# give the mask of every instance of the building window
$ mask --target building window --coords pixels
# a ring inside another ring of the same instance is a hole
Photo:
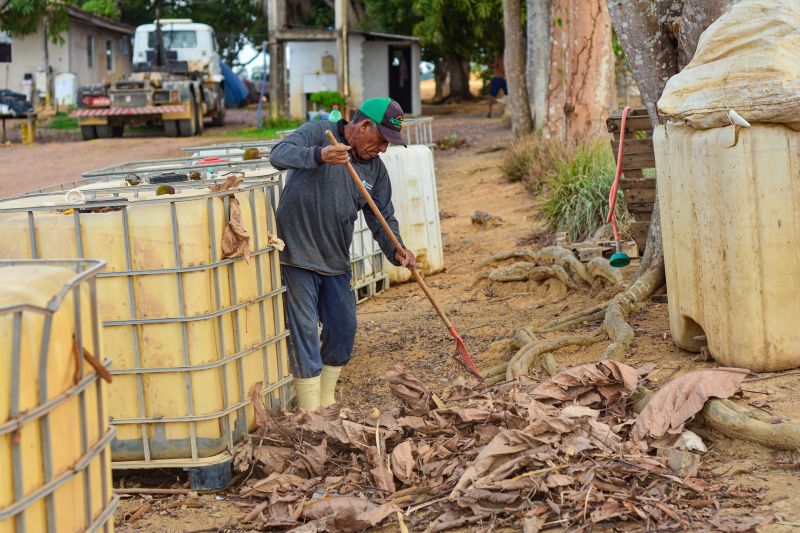
[[[0,31],[0,63],[12,63],[12,45],[11,38],[4,32]]]
[[[113,44],[113,40],[106,40],[105,54],[106,64],[106,69],[108,73],[112,73],[114,70],[114,63]]]
[[[129,52],[128,37],[124,36],[120,38],[119,43],[119,51],[123,56],[128,54]]]
[[[95,40],[93,36],[88,36],[87,43],[87,64],[89,68],[93,68],[94,64],[95,44]]]

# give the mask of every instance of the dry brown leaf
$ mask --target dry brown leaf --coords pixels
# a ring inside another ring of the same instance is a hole
[[[394,474],[401,482],[407,485],[411,485],[418,479],[414,473],[415,467],[415,461],[413,455],[413,446],[411,440],[405,440],[399,444],[392,450],[391,457],[391,463]]]
[[[523,519],[523,533],[539,533],[544,525],[546,521],[534,515],[526,515]]]
[[[385,492],[391,494],[396,491],[396,487],[393,475],[389,469],[383,457],[378,457],[373,449],[368,455],[373,467],[370,471],[373,476],[375,486],[377,489]]]
[[[266,409],[261,392],[263,389],[263,382],[259,381],[253,386],[253,390],[251,394],[251,401],[254,408],[256,421],[259,427],[267,427],[270,422],[269,416]]]
[[[534,388],[532,392],[533,397],[542,401],[557,402],[575,402],[585,406],[601,403],[605,406],[615,403],[623,394],[627,394],[635,390],[638,382],[638,375],[636,369],[627,365],[611,360],[605,360],[597,363],[586,364],[566,369]]]
[[[692,371],[669,382],[652,397],[634,425],[632,435],[635,440],[642,440],[648,437],[658,438],[667,433],[679,433],[683,430],[684,424],[702,409],[709,398],[727,398],[739,390],[742,382],[749,373],[749,370],[737,368],[718,368],[716,369],[704,369]]]
[[[432,401],[431,392],[419,379],[405,372],[400,367],[396,367],[386,373],[386,377],[391,389],[392,393],[405,404],[408,409],[410,414],[422,416],[427,414],[435,405]]]
[[[377,525],[388,516],[400,510],[395,504],[389,504],[377,505],[365,499],[352,496],[338,496],[314,501],[304,509],[303,515],[306,519],[315,520],[328,520],[326,525],[332,531],[340,531],[345,532],[362,530]]]
[[[263,445],[256,448],[253,455],[259,462],[263,471],[268,474],[284,472],[295,455],[295,450],[289,448],[272,446],[268,445]]]
[[[323,439],[320,444],[316,446],[306,445],[303,450],[303,453],[297,454],[297,461],[292,464],[305,468],[309,473],[313,477],[321,476],[324,471],[324,467],[328,459],[327,446],[327,440]]]
[[[591,512],[590,519],[593,523],[597,523],[620,516],[624,513],[624,509],[617,500],[608,497],[603,504],[603,505]]]
[[[268,494],[276,490],[287,491],[297,490],[305,485],[306,480],[296,475],[279,473],[273,473],[266,478],[256,481],[252,486],[244,487],[241,492],[241,496],[247,496],[257,492]]]
[[[489,512],[496,512],[515,507],[520,497],[519,493],[506,493],[474,488],[464,493],[457,501],[458,505],[462,507],[469,507],[473,513],[478,514]]]
[[[746,517],[742,518],[718,516],[708,522],[716,528],[715,530],[724,533],[756,533],[757,527],[770,524],[775,521],[775,516],[759,517]]]

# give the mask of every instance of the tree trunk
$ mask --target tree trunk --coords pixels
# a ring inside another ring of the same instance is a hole
[[[527,0],[527,78],[529,97],[532,107],[534,118],[534,126],[536,131],[541,131],[545,125],[547,114],[547,100],[549,81],[549,66],[551,47],[550,25],[551,21],[551,0]]]
[[[545,134],[566,141],[607,134],[606,121],[616,100],[615,81],[615,62],[611,41],[611,20],[604,0],[552,0],[552,12],[550,65],[547,120],[545,124]]]
[[[503,0],[505,43],[504,63],[509,93],[509,99],[511,115],[512,133],[515,138],[528,134],[533,131],[533,122],[530,110],[525,72],[525,46],[521,22],[521,11],[520,0]]]
[[[608,7],[614,27],[621,44],[627,55],[632,71],[651,121],[655,128],[659,123],[656,105],[668,79],[678,71],[677,48],[668,31],[660,22],[659,15],[667,11],[663,6],[665,1],[671,3],[678,0],[662,0],[658,3],[648,0],[608,0]]]
[[[655,128],[659,123],[656,105],[669,78],[678,72],[678,68],[693,57],[701,33],[736,0],[653,0],[608,0],[608,7],[621,44],[630,62],[631,68],[652,123]],[[663,268],[663,252],[659,203],[656,196],[644,255],[637,276],[641,276],[652,267]],[[677,19],[679,29],[677,38],[673,39],[675,23]]]
[[[685,0],[678,35],[678,64],[681,69],[687,65],[694,56],[700,36],[706,28],[728,10],[735,0]]]
[[[472,95],[469,86],[469,78],[470,72],[468,59],[457,54],[450,54],[447,58],[446,62],[450,80],[448,98],[458,98],[464,100],[472,99]]]
[[[449,95],[447,92],[449,89],[447,82],[446,84],[448,71],[447,68],[447,61],[444,59],[440,59],[435,62],[434,77],[435,87],[434,102],[439,102]]]

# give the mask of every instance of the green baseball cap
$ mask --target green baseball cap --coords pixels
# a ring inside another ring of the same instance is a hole
[[[371,98],[364,101],[359,108],[361,112],[376,123],[380,131],[388,143],[399,145],[406,146],[405,141],[401,132],[404,117],[404,113],[400,105],[395,101],[390,98],[382,97],[377,98]]]

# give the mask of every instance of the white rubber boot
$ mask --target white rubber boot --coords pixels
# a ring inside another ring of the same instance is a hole
[[[322,407],[326,407],[335,403],[335,389],[343,366],[333,366],[323,365],[321,375],[321,390],[320,401]]]
[[[310,411],[317,409],[320,405],[320,392],[321,376],[316,376],[311,378],[301,379],[295,378],[293,382],[296,394],[296,402],[298,407]]]

